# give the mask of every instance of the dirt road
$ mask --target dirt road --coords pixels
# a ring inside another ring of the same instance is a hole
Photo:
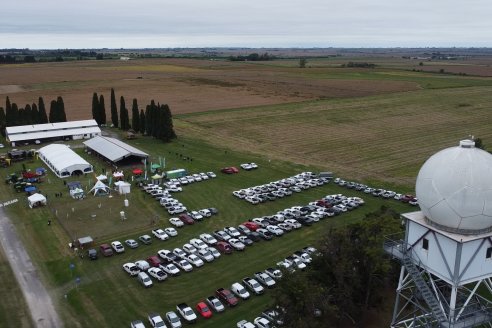
[[[56,312],[49,294],[40,279],[39,274],[20,240],[14,227],[10,220],[6,215],[4,209],[0,207],[0,244],[3,248],[22,291],[29,308],[35,327],[44,328],[59,328],[63,327],[63,323]]]

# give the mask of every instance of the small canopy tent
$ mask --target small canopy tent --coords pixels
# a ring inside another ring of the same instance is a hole
[[[37,193],[34,194],[28,197],[28,204],[30,208],[38,207],[39,206],[43,206],[47,204],[47,202],[46,197],[41,194]]]
[[[76,241],[78,241],[78,246],[82,248],[86,247],[90,247],[92,245],[93,241],[93,239],[89,236],[84,237],[80,238]]]
[[[102,181],[107,180],[107,176],[103,174],[100,175],[96,177],[97,179],[98,180]]]
[[[119,181],[115,182],[115,189],[117,190],[119,194],[129,194],[130,192],[130,190],[131,184],[123,181]]]
[[[94,186],[93,186],[89,192],[93,192],[94,196],[99,195],[106,195],[110,193],[110,188],[105,185],[104,183],[99,180],[98,180]]]
[[[113,177],[118,181],[118,180],[122,180],[124,178],[124,174],[123,171],[117,171],[113,173]]]
[[[132,173],[135,175],[139,175],[143,174],[143,170],[138,168],[134,169],[133,169]]]

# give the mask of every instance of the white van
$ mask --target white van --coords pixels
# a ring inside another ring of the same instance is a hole
[[[144,272],[140,272],[137,277],[139,281],[143,284],[143,286],[147,288],[147,287],[151,287],[153,284],[151,278]]]

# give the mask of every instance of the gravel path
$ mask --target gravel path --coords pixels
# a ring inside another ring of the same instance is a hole
[[[0,207],[0,244],[3,248],[22,291],[29,308],[35,327],[44,328],[62,328],[63,324],[54,307],[50,295],[42,283],[38,272],[30,258],[18,236],[14,226],[6,215],[4,209]]]

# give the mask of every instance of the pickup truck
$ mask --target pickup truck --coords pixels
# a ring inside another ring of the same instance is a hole
[[[226,304],[232,307],[232,306],[236,306],[238,302],[238,300],[235,296],[230,290],[222,288],[220,288],[216,290],[216,296]]]
[[[181,303],[176,306],[177,311],[182,318],[187,322],[189,323],[193,323],[196,322],[197,317],[191,307],[190,307],[185,303]]]

